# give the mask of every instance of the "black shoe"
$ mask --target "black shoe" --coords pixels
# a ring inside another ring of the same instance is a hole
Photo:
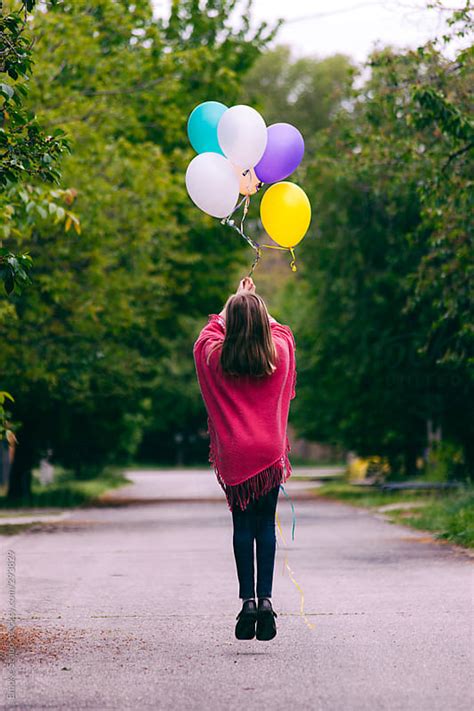
[[[277,613],[273,610],[271,602],[268,598],[264,598],[259,601],[257,614],[256,637],[257,639],[263,641],[268,641],[274,638],[277,633],[275,618],[277,617]]]
[[[248,600],[243,603],[242,609],[237,616],[237,622],[235,630],[235,636],[241,640],[249,640],[255,638],[255,628],[257,617],[257,610],[255,600]]]

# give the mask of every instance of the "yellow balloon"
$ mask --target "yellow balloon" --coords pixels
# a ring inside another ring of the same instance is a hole
[[[268,235],[278,244],[283,247],[291,248],[298,244],[304,237],[309,227],[311,219],[311,206],[307,194],[297,185],[286,181],[273,184],[268,189],[261,200],[260,213],[263,226]]]

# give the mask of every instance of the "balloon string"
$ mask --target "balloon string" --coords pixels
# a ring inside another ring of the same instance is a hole
[[[245,196],[244,208],[242,216],[240,228],[243,233],[244,230],[244,224],[246,217],[247,216],[250,204],[250,196]]]
[[[237,204],[230,214],[225,218],[221,221],[224,225],[224,222],[228,220],[233,216],[235,212],[237,212],[247,199],[247,196],[244,196],[241,201],[237,203]]]
[[[296,257],[293,248],[288,248],[275,245],[262,244],[260,247],[275,249],[282,251],[289,251],[291,255],[292,259],[290,263],[290,267],[293,272],[297,271],[296,261]]]
[[[250,277],[252,277],[255,269],[261,257],[261,250],[259,245],[260,244],[256,243],[255,256],[248,275]],[[248,213],[250,204],[250,197],[251,196],[247,195],[245,200],[243,213],[240,228],[241,232],[244,233],[244,223]]]
[[[240,227],[235,224],[234,220],[229,217],[222,220],[221,224],[229,226],[238,232],[247,242],[254,250],[259,250],[259,245],[246,235]]]
[[[297,271],[296,260],[295,254],[293,248],[289,248],[290,253],[292,257],[292,261],[290,263],[290,267],[293,272],[295,272]]]
[[[310,630],[315,630],[315,625],[309,621],[305,612],[305,608],[304,604],[305,600],[304,591],[295,578],[294,573],[288,562],[288,556],[286,550],[285,552],[284,567],[286,567],[290,579],[295,586],[300,596],[300,615]],[[278,513],[276,513],[276,520],[279,533],[285,547],[287,546],[286,541],[284,536],[279,518]]]
[[[247,195],[241,200],[228,217],[221,220],[221,224],[227,225],[237,231],[255,251],[255,256],[248,276],[251,277],[261,257],[260,245],[244,233],[244,223],[249,209],[250,201],[250,196]],[[231,219],[234,214],[243,204],[244,206],[243,214],[241,220],[240,227],[236,225],[234,220]]]
[[[251,277],[262,256],[261,252],[261,248],[275,249],[281,251],[289,251],[291,255],[292,259],[290,263],[290,267],[293,272],[297,272],[296,259],[293,248],[287,248],[276,245],[260,244],[245,234],[244,229],[244,225],[250,206],[250,196],[246,194],[236,206],[232,212],[225,218],[221,220],[221,224],[229,226],[236,230],[255,251],[255,256],[250,270],[248,276]],[[242,206],[244,205],[243,212],[239,228],[235,223],[232,217]],[[257,187],[258,191],[262,184]]]
[[[252,277],[255,269],[261,257],[261,250],[258,246],[255,252],[255,257],[248,275],[250,277]]]

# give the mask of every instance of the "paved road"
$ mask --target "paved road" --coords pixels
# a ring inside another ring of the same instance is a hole
[[[278,510],[289,546],[279,547],[273,601],[279,614],[277,639],[269,643],[236,641],[232,634],[238,607],[236,578],[231,549],[230,515],[209,473],[136,473],[137,486],[125,492],[131,501],[148,496],[148,503],[78,510],[68,519],[1,541],[3,566],[7,568],[7,549],[14,551],[16,566],[15,596],[18,650],[14,663],[3,667],[0,690],[7,692],[15,681],[17,709],[141,709],[214,711],[246,709],[352,711],[363,710],[462,711],[473,708],[472,669],[472,560],[457,549],[431,542],[428,536],[391,524],[366,512],[334,503],[297,500],[296,542],[289,541],[291,517],[288,502],[281,499]],[[304,590],[307,616],[316,629],[310,630],[299,614],[299,594],[283,568],[285,552],[296,579]],[[198,486],[196,476],[202,476],[202,495],[178,499],[185,487]],[[1,610],[13,610],[3,575]],[[156,500],[165,476],[168,502]]]

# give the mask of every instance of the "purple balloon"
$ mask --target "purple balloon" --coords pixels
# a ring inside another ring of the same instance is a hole
[[[304,154],[304,140],[302,135],[298,129],[291,125],[286,123],[277,123],[268,127],[267,132],[268,137],[266,149],[260,161],[255,167],[255,172],[259,180],[264,183],[272,183],[281,181],[288,177],[300,164]]]

